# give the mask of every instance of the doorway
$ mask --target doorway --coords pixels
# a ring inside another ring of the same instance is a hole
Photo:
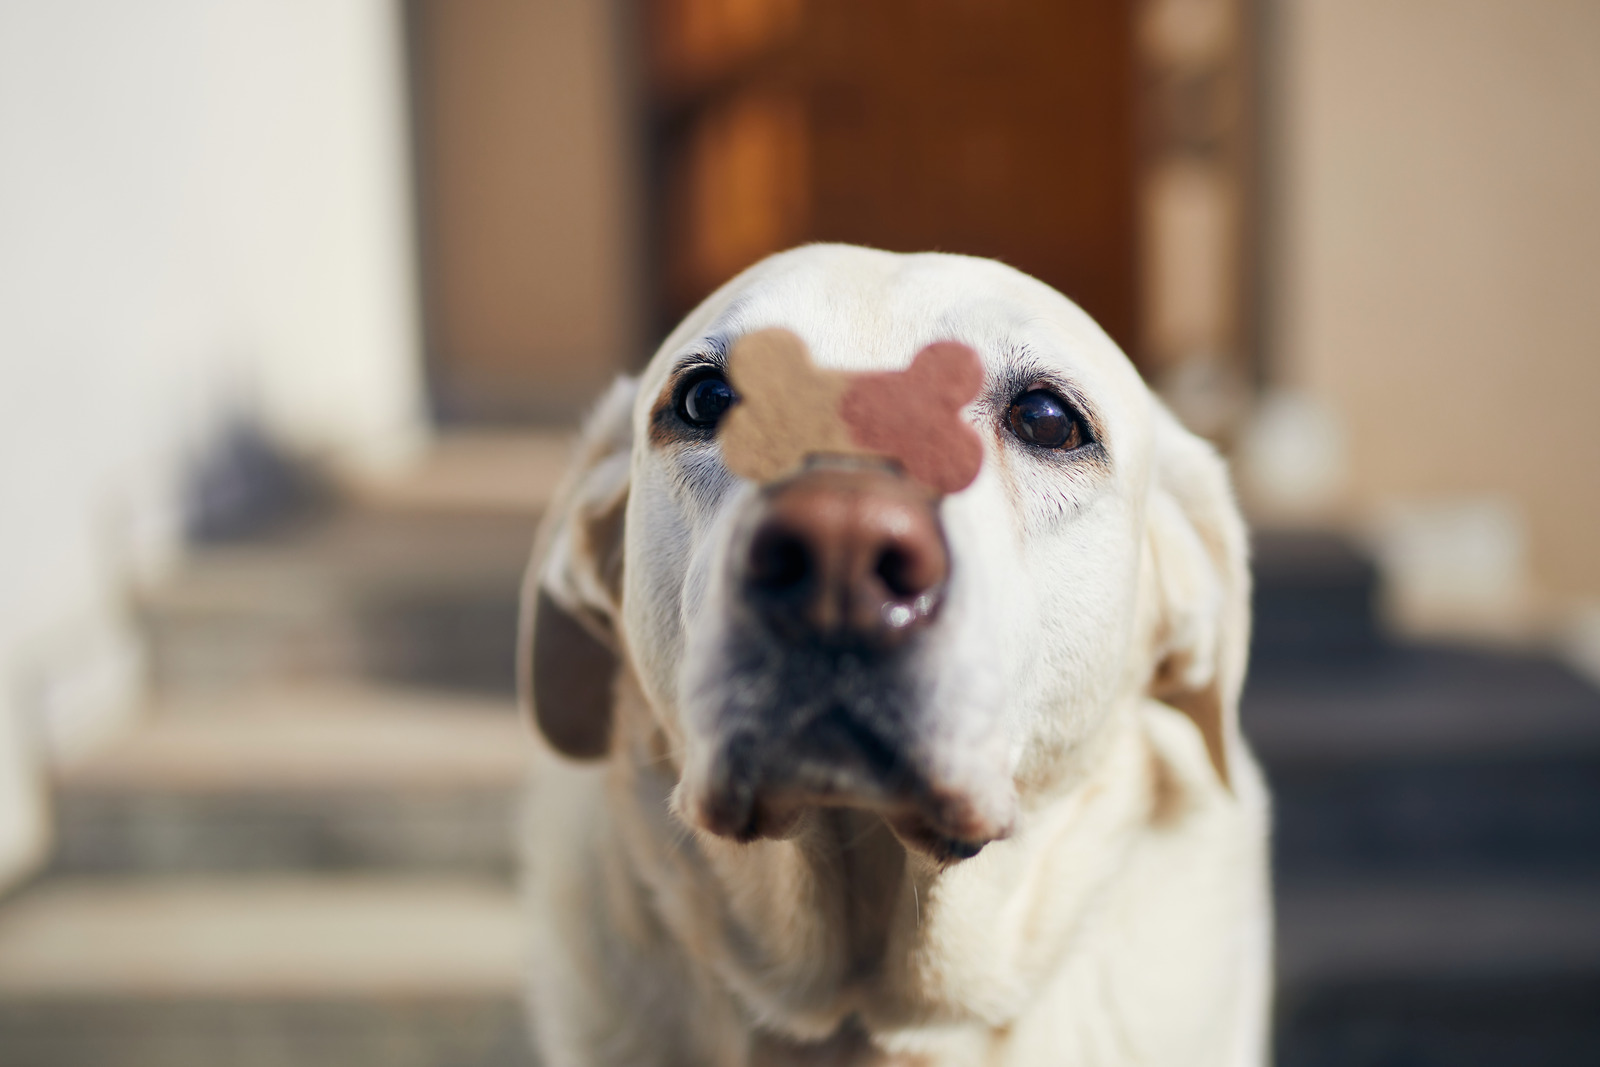
[[[409,2],[429,369],[436,406],[446,420],[570,420],[616,371],[637,365],[669,327],[716,286],[764,255],[807,241],[846,241],[901,251],[941,250],[996,257],[1059,288],[1093,315],[1153,381],[1174,380],[1195,365],[1246,382],[1252,366],[1250,0],[704,0],[413,0]]]

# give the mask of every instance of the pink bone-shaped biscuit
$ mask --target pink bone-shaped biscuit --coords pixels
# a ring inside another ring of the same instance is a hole
[[[983,367],[974,350],[956,342],[939,342],[923,348],[905,371],[859,374],[841,399],[840,412],[855,442],[864,449],[896,459],[912,478],[945,495],[964,489],[977,477],[983,457],[982,440],[960,411],[975,398],[983,383]]]

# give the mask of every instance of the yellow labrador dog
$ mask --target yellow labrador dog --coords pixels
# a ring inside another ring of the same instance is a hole
[[[617,382],[585,428],[576,467],[545,524],[525,586],[521,670],[524,699],[548,745],[530,797],[525,862],[532,917],[531,1024],[545,1065],[1051,1064],[1238,1065],[1264,1063],[1270,981],[1266,789],[1235,724],[1249,628],[1246,538],[1221,460],[1159,404],[1106,333],[1060,293],[995,261],[817,245],[771,257],[727,284],[677,327],[639,378]],[[727,352],[741,336],[776,326],[793,331],[823,369],[897,371],[930,342],[957,341],[979,354],[984,382],[962,413],[982,438],[982,468],[968,487],[942,497],[915,489],[895,463],[813,461],[787,479],[761,486],[729,473],[716,428],[739,399],[726,374]]]

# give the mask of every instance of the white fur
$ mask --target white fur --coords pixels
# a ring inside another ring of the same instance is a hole
[[[574,481],[550,518],[529,583],[610,620],[622,653],[612,757],[586,766],[546,756],[528,801],[527,880],[533,931],[531,998],[534,1035],[548,1066],[839,1062],[819,1045],[851,1017],[882,1061],[936,1064],[1100,1064],[1243,1065],[1264,1063],[1270,964],[1265,788],[1235,724],[1248,632],[1244,535],[1220,460],[1161,407],[1111,340],[1079,309],[1045,285],[991,261],[944,255],[901,256],[842,246],[808,246],[761,262],[708,299],[669,337],[638,381],[618,385],[591,424]],[[723,681],[729,537],[756,490],[723,470],[715,445],[652,444],[649,420],[679,359],[770,325],[798,332],[823,367],[898,369],[924,344],[951,338],[978,350],[994,383],[1024,362],[1069,382],[1100,420],[1104,463],[1076,464],[1040,455],[1007,434],[1001,409],[983,396],[968,409],[986,444],[978,481],[942,504],[953,569],[947,598],[918,671],[927,682],[919,744],[927,764],[1007,835],[970,860],[940,866],[864,821],[860,840],[843,841],[818,817],[787,838],[739,845],[697,830],[693,806],[719,727],[707,709]],[[621,603],[613,602],[566,531],[616,492],[623,455],[628,464]]]

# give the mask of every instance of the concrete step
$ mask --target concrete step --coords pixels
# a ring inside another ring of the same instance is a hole
[[[144,596],[138,606],[149,645],[154,680],[159,688],[225,687],[269,681],[364,675],[398,681],[510,692],[518,589],[538,518],[534,513],[387,510],[354,507],[306,518],[246,542],[198,547],[174,580]]]
[[[1600,690],[1552,657],[1487,649],[1390,644],[1377,653],[1356,660],[1338,659],[1252,662],[1241,709],[1241,720],[1256,750],[1266,760],[1284,767],[1357,763],[1421,757],[1480,757],[1600,751]]]
[[[482,428],[453,427],[436,434],[427,452],[405,469],[386,475],[371,475],[348,487],[363,506],[388,512],[538,516],[550,500],[567,471],[575,444],[574,429]]]
[[[57,843],[52,869],[64,873],[341,870],[467,871],[505,879],[511,872],[513,808],[533,744],[510,701],[349,683],[260,687],[229,693],[200,691],[166,701],[126,739],[62,770],[55,787]]]
[[[1289,768],[1267,764],[1273,788],[1276,869],[1282,879],[1334,878],[1368,874],[1476,878],[1515,873],[1556,877],[1600,874],[1600,752],[1581,752],[1466,758],[1416,758],[1388,763]]]
[[[1301,662],[1288,669],[1270,663],[1252,672],[1241,718],[1274,787],[1275,863],[1287,878],[1338,877],[1357,874],[1491,876],[1497,873],[1600,874],[1600,692],[1561,665],[1541,656],[1464,649],[1393,646],[1358,663]]]
[[[1338,534],[1316,531],[1259,529],[1252,532],[1252,661],[1366,656],[1383,644],[1377,613],[1379,574],[1370,557],[1353,541]]]
[[[38,884],[0,909],[0,1065],[7,1067],[199,1067],[203,1065],[385,1067],[523,1067],[529,1062],[519,1014],[522,942],[515,896],[503,885],[468,879],[254,877],[247,879],[52,879]]]
[[[1600,975],[1600,879],[1541,880],[1510,878],[1498,880],[1355,879],[1280,886],[1277,899],[1279,977],[1287,997],[1312,987],[1342,984],[1357,980],[1455,979],[1502,974],[1533,976],[1578,971]]]
[[[158,1064],[173,1067],[189,1063],[331,1063],[516,1063],[515,1004],[520,976],[519,914],[509,890],[465,880],[255,878],[247,880],[59,880],[37,886],[0,912],[0,1064]],[[1279,902],[1280,1044],[1301,1048],[1306,1025],[1326,1029],[1340,1004],[1361,1003],[1361,991],[1379,990],[1394,1003],[1430,1002],[1433,1024],[1449,1017],[1448,991],[1512,987],[1593,988],[1600,975],[1600,884],[1362,884],[1285,892]],[[1547,999],[1529,1017],[1501,1011],[1494,1040],[1503,1046],[1538,1040],[1541,1027],[1566,1028]],[[1416,1045],[1401,1019],[1387,1040]],[[1464,996],[1459,1024],[1470,1030],[1472,997]],[[1514,1063],[1483,1058],[1461,1062]]]
[[[1279,988],[1276,1062],[1282,1067],[1319,1067],[1352,1064],[1402,1064],[1408,1067],[1511,1067],[1600,1063],[1600,1032],[1592,1024],[1600,996],[1600,879],[1536,880],[1525,878],[1498,880],[1352,880],[1280,885],[1277,898]]]

